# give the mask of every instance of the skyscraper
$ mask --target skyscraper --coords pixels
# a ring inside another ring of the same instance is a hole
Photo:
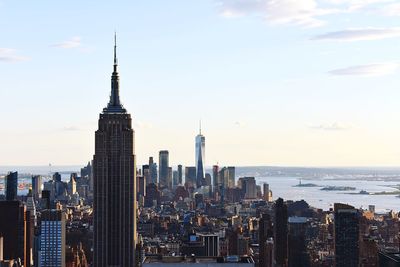
[[[213,188],[213,192],[215,192],[215,191],[218,187],[220,183],[219,184],[218,174],[219,170],[219,166],[218,165],[214,165],[213,168],[213,172],[212,176],[213,182],[212,180]]]
[[[288,215],[287,206],[284,202],[282,198],[279,198],[275,204],[275,210],[274,233],[274,251],[276,264],[274,265],[277,267],[288,267]]]
[[[272,200],[271,194],[270,192],[269,185],[268,183],[264,183],[263,186],[263,199],[268,202],[271,202]]]
[[[360,243],[359,239],[360,217],[360,212],[352,206],[344,204],[338,203],[334,203],[335,237],[335,261],[337,267],[354,267],[359,266],[359,251]]]
[[[169,153],[167,150],[163,150],[159,152],[159,183],[160,187],[166,187],[168,186],[169,166]]]
[[[268,246],[267,241],[271,238],[273,237],[273,233],[272,220],[270,215],[266,213],[264,213],[260,219],[259,224],[259,266],[272,267],[273,265],[273,253],[268,253]]]
[[[257,197],[256,186],[256,182],[254,177],[243,177],[239,179],[239,186],[241,189],[241,197],[247,199],[254,199]]]
[[[189,167],[185,167],[185,183],[188,184],[189,187],[196,186],[196,167],[188,166]]]
[[[39,175],[34,175],[36,176],[32,176],[32,193],[35,200],[38,200],[41,195],[42,187],[42,177]]]
[[[153,183],[157,184],[158,177],[157,164],[154,162],[153,157],[150,157],[149,160],[149,169],[151,180],[149,183]]]
[[[202,135],[201,130],[201,122],[200,125],[199,134],[196,136],[195,141],[195,154],[196,174],[196,181],[197,187],[204,185],[205,167],[205,137]]]
[[[303,217],[289,217],[288,220],[289,225],[288,238],[288,267],[307,267],[311,266],[307,249],[306,233],[307,227],[307,218]]]
[[[64,213],[60,210],[44,210],[41,215],[41,224],[40,245],[39,262],[40,262],[39,266],[46,267],[65,267],[65,241],[66,243],[65,217]]]
[[[107,106],[99,116],[98,129],[95,134],[95,153],[93,161],[94,187],[94,266],[99,267],[113,266],[126,267],[134,266],[135,261],[136,231],[136,167],[134,151],[134,133],[131,116],[121,104],[119,96],[119,76],[117,70],[116,43],[114,49],[114,69],[112,75],[110,100]]]
[[[18,180],[18,172],[10,172],[6,175],[5,180],[5,190],[6,200],[8,201],[12,201],[17,199]]]
[[[3,238],[3,258],[6,260],[15,260],[20,258],[24,264],[27,248],[25,247],[27,246],[25,232],[26,234],[26,206],[22,204],[18,201],[0,201],[0,234]]]
[[[178,184],[181,185],[183,184],[183,167],[182,165],[178,165],[178,170],[177,168],[178,174]]]

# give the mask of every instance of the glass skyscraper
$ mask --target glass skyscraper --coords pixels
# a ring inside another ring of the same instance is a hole
[[[40,249],[39,258],[39,266],[46,267],[65,267],[65,241],[66,243],[65,216],[61,210],[44,210],[41,215]]]
[[[202,135],[201,130],[201,124],[200,126],[200,131],[198,135],[196,136],[195,141],[195,154],[196,174],[196,181],[197,187],[201,187],[204,183],[205,171],[205,137]]]

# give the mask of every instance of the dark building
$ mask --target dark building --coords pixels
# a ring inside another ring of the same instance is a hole
[[[184,242],[183,243],[181,248],[183,256],[184,255],[193,255],[197,257],[202,257],[206,256],[206,249],[205,245],[204,240],[194,234],[189,234],[189,235],[186,241]]]
[[[307,252],[306,234],[307,226],[307,218],[303,217],[289,217],[289,221],[288,248],[288,267],[309,267],[310,265],[309,256]]]
[[[183,167],[182,165],[178,165],[177,172],[178,170],[178,181],[179,185],[183,185]]]
[[[157,184],[153,183],[151,183],[146,186],[146,193],[144,206],[147,207],[159,206],[161,201],[161,193],[158,188]]]
[[[41,196],[42,186],[42,177],[39,175],[34,175],[36,176],[32,176],[32,193],[35,200],[39,200],[40,196]]]
[[[335,257],[336,267],[359,267],[359,251],[360,243],[359,245],[360,212],[352,206],[344,204],[338,203],[334,203],[335,235]]]
[[[137,195],[138,199],[142,197],[145,197],[146,193],[146,177],[144,176],[137,176]]]
[[[9,201],[17,200],[18,181],[18,172],[10,172],[6,175],[5,180],[5,190],[6,200]]]
[[[185,167],[185,184],[188,184],[190,186],[195,186],[196,184],[196,167]]]
[[[61,182],[62,181],[61,177],[62,178],[60,173],[57,172],[53,174],[53,181],[56,182]]]
[[[151,179],[150,173],[150,169],[149,165],[143,165],[142,168],[142,175],[144,176],[146,183],[146,185],[152,182]]]
[[[95,154],[93,159],[94,191],[94,267],[118,266],[131,267],[135,265],[136,231],[136,171],[134,149],[134,133],[131,116],[121,104],[119,96],[119,76],[117,70],[116,45],[114,45],[114,70],[112,74],[110,100],[107,106],[99,116],[98,129],[95,134]]]
[[[169,189],[172,189],[173,183],[173,172],[172,167],[168,167],[168,172],[167,185]]]
[[[93,175],[92,166],[91,162],[88,162],[87,166],[81,168],[81,178],[86,180],[88,185],[89,185],[89,191],[92,192],[93,190]]]
[[[26,248],[27,243],[25,239],[26,227],[26,207],[18,201],[0,201],[0,234],[3,238],[3,258],[6,260],[15,260],[19,258],[23,262],[26,257],[27,247]]]
[[[213,192],[219,188],[217,187],[221,184],[218,178],[219,178],[219,174],[218,176],[219,171],[219,167],[218,165],[214,165],[212,171],[213,169],[212,174],[212,176]]]
[[[272,239],[273,235],[272,220],[270,215],[265,213],[264,215],[263,213],[259,223],[259,265],[257,266],[264,267],[272,267],[273,265],[273,256],[272,254],[268,254],[268,246],[267,242],[271,237]]]
[[[400,265],[400,255],[397,253],[387,253],[382,251],[378,253],[379,262],[379,266],[392,267],[399,267]]]
[[[210,257],[218,257],[219,255],[219,239],[218,235],[214,234],[199,234],[200,240],[202,240],[204,244],[205,248],[205,256]]]
[[[149,160],[149,167],[150,175],[151,179],[149,183],[153,183],[157,184],[158,182],[158,175],[157,164],[154,162],[153,157],[150,157]]]
[[[169,168],[169,152],[165,150],[159,152],[159,186],[162,187],[168,187]]]
[[[201,122],[200,125],[200,131],[198,135],[196,136],[195,141],[195,155],[196,175],[196,181],[197,187],[201,187],[201,186],[205,185],[205,180],[204,182],[205,174],[205,137],[202,135],[201,130]]]
[[[46,190],[43,190],[42,192],[41,201],[41,205],[42,209],[50,209],[51,207],[51,196],[50,191]]]
[[[275,267],[288,267],[288,219],[287,206],[284,202],[282,198],[279,198],[275,204],[275,209],[274,232],[274,249],[275,263],[276,261]]]

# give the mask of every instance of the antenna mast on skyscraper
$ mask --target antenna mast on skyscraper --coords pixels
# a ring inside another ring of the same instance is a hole
[[[201,135],[202,126],[201,123],[201,118],[199,121],[199,134]]]

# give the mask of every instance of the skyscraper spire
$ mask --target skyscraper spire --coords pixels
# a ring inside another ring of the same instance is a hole
[[[118,64],[116,52],[117,45],[117,41],[116,32],[114,34],[114,72],[117,72],[117,68]]]
[[[202,129],[201,120],[199,120],[199,132],[200,136],[201,134],[202,130],[201,132]]]
[[[119,89],[119,78],[118,71],[117,66],[118,68],[117,51],[117,44],[116,33],[115,31],[114,38],[114,60],[113,71],[111,81],[111,89],[110,100],[107,106],[103,111],[106,113],[123,113],[127,111],[125,110],[120,102]]]

